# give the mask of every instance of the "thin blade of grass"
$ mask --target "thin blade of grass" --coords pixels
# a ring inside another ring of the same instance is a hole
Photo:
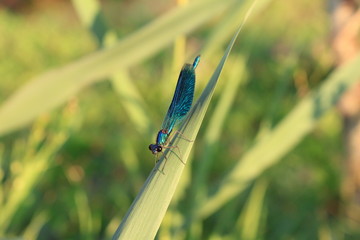
[[[116,73],[109,77],[114,89],[118,94],[120,98],[120,101],[123,105],[125,110],[128,114],[130,121],[136,126],[133,128],[142,133],[147,132],[150,128],[150,122],[147,113],[148,108],[138,89],[130,77],[127,70],[123,69],[119,69]],[[90,31],[91,31],[98,41],[99,47],[108,46],[113,46],[118,39],[115,31],[109,29],[105,22],[104,17],[101,11],[100,5],[98,0],[71,0],[82,24]]]
[[[264,203],[267,187],[267,182],[261,179],[256,182],[246,203],[243,210],[241,215],[236,224],[238,229],[241,233],[241,239],[247,239],[251,240],[260,239],[259,233],[261,221],[265,212],[264,209],[265,208]]]
[[[182,8],[178,8],[159,18],[150,24],[131,35],[123,39],[113,46],[93,53],[65,66],[51,70],[33,79],[10,97],[0,108],[0,136],[19,128],[30,122],[40,114],[49,110],[63,103],[76,94],[82,89],[87,86],[106,77],[120,69],[124,69],[149,57],[168,45],[178,36],[189,32],[215,15],[221,12],[231,5],[235,0],[205,0],[203,1],[197,1]]]
[[[118,239],[152,239],[154,238],[169,205],[189,155],[194,142],[184,139],[184,135],[187,139],[195,140],[215,88],[217,82],[227,58],[239,33],[251,12],[252,8],[250,8],[244,20],[230,42],[223,56],[204,90],[184,121],[179,128],[179,132],[175,134],[169,145],[177,147],[172,149],[168,147],[151,173],[140,192],[134,201],[113,237],[113,240]]]
[[[99,45],[103,46],[105,41],[104,40],[108,34],[112,34],[112,31],[109,30],[105,22],[104,17],[102,13],[100,8],[100,4],[98,0],[72,0],[72,3],[82,23],[89,29],[90,29],[98,41]]]
[[[187,229],[186,232],[191,235],[192,238],[197,238],[194,234],[194,229],[197,230],[197,228],[194,224],[193,218],[199,207],[203,202],[206,199],[209,186],[206,183],[206,178],[209,170],[214,161],[213,155],[216,151],[219,138],[226,118],[235,98],[238,87],[245,82],[246,76],[246,57],[241,56],[234,59],[229,59],[228,67],[232,68],[231,75],[227,77],[225,85],[222,90],[220,98],[210,118],[210,120],[205,130],[206,134],[204,139],[206,144],[203,147],[203,157],[197,161],[197,168],[194,169],[195,173],[189,187],[190,192],[188,195],[189,201],[192,205],[187,208],[186,219],[184,219],[181,227]]]
[[[310,132],[315,126],[318,120],[329,110],[336,104],[338,100],[345,91],[358,81],[360,77],[360,55],[350,63],[338,69],[326,79],[322,85],[318,90],[304,98],[294,109],[275,129],[267,133],[248,151],[244,155],[232,169],[231,171],[222,181],[214,195],[210,196],[208,200],[199,210],[197,216],[202,219],[212,214],[234,197],[243,191],[248,185],[252,181],[259,176],[262,172],[275,164]]]

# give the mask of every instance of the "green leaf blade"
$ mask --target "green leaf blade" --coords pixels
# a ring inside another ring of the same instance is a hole
[[[360,77],[360,55],[350,63],[336,70],[324,83],[317,91],[305,97],[283,121],[273,130],[264,136],[250,149],[243,156],[222,181],[218,188],[218,190],[214,195],[209,197],[208,201],[198,211],[197,216],[201,219],[205,218],[212,214],[227,202],[245,189],[249,184],[252,181],[268,168],[272,166],[276,163],[297,144],[312,130],[319,119],[330,109],[334,106],[344,91],[357,82]]]
[[[85,87],[97,81],[102,80],[121,69],[124,69],[149,57],[168,45],[178,36],[188,33],[206,21],[227,8],[235,1],[233,0],[227,0],[223,1],[215,0],[206,0],[194,2],[185,7],[176,9],[154,21],[150,24],[131,35],[125,38],[113,46],[93,53],[63,67],[54,69],[39,76],[34,78],[15,93],[0,107],[0,136],[22,127],[30,122],[39,115],[56,107],[65,102],[75,95]]]
[[[113,237],[113,240],[118,239],[152,239],[154,238],[168,207],[188,158],[194,142],[187,139],[195,140],[215,88],[217,82],[227,58],[241,29],[241,26],[229,44],[221,60],[203,92],[179,128],[179,132],[176,133],[170,142],[169,146],[177,146],[174,148],[167,148],[160,160],[153,170],[119,227]]]

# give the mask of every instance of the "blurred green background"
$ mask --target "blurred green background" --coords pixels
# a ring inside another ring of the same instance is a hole
[[[196,99],[202,90],[221,57],[228,42],[249,6],[249,2],[227,0],[217,9],[214,1],[195,1],[203,4],[169,1],[79,0],[69,1],[47,0],[2,0],[0,7],[0,111],[8,106],[3,115],[0,139],[0,239],[109,239],[112,235],[153,167],[155,159],[148,150],[148,145],[153,142],[170,102],[181,65],[185,62],[192,62],[194,55],[203,54],[197,71]],[[177,192],[157,236],[160,239],[360,239],[360,223],[343,214],[347,206],[341,195],[344,154],[341,116],[333,109],[328,110],[315,125],[313,130],[300,139],[298,144],[284,150],[287,154],[266,166],[260,166],[257,175],[247,182],[245,187],[203,218],[192,218],[198,208],[213,194],[241,157],[284,119],[309,92],[322,85],[336,65],[330,44],[331,28],[330,14],[326,1],[278,1],[261,1],[241,33],[226,64],[193,150],[192,159],[187,166]],[[177,28],[181,21],[169,21],[165,16],[176,16],[176,11],[186,11],[188,6],[193,7],[184,28]],[[130,37],[141,31],[170,40],[155,48],[158,41],[146,37],[135,40]],[[79,65],[104,52],[109,54],[82,69]],[[128,39],[132,40],[122,46],[131,50],[125,54],[111,48]],[[59,84],[54,89],[43,83],[53,79]],[[11,100],[16,93],[20,103],[11,105]],[[159,27],[159,32],[145,27],[149,24]],[[272,150],[278,148],[277,142],[270,142]],[[81,80],[82,74],[89,74],[86,81]],[[98,73],[93,80],[91,71]],[[231,99],[225,100],[225,91]],[[216,109],[228,109],[224,113]]]

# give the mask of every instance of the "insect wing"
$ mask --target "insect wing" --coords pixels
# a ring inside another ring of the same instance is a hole
[[[194,94],[195,80],[195,68],[189,64],[185,64],[181,70],[172,101],[169,108],[162,125],[162,129],[165,129],[171,132],[176,123],[180,120],[187,114],[191,107],[193,99]]]

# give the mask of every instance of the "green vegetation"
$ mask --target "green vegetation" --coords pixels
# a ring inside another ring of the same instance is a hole
[[[147,147],[154,139],[171,99],[181,65],[192,60],[194,55],[201,54],[202,59],[197,69],[196,102],[211,77],[251,3],[231,0],[199,0],[180,7],[161,1],[102,1],[101,7],[96,0],[74,0],[70,3],[39,1],[16,12],[0,8],[0,76],[0,239],[110,239],[133,202],[153,169],[155,160]],[[307,0],[299,2],[259,0],[227,60],[202,125],[200,120],[184,130],[184,135],[191,138],[200,130],[195,142],[177,139],[184,155],[190,155],[185,165],[170,155],[163,174],[155,172],[158,183],[173,188],[164,198],[160,193],[148,203],[154,211],[171,202],[163,220],[160,212],[157,224],[161,223],[156,239],[360,239],[360,223],[353,221],[341,212],[347,205],[341,199],[343,149],[341,119],[333,107],[342,93],[360,77],[360,57],[340,69],[334,69],[334,61],[328,39],[330,35],[330,22],[325,2]],[[153,213],[137,208],[144,217]]]

